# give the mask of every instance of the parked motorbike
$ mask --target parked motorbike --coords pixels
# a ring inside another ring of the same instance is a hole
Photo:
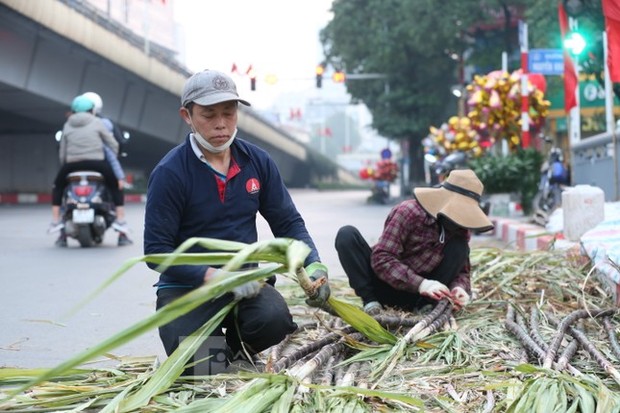
[[[61,208],[65,235],[77,240],[81,247],[90,247],[100,244],[103,240],[105,231],[111,226],[115,219],[115,211],[111,196],[105,185],[105,180],[101,173],[93,171],[78,171],[70,173],[67,177],[67,184],[63,196]]]
[[[541,167],[540,179],[538,192],[533,200],[534,214],[534,221],[542,225],[546,224],[551,213],[556,209],[561,206],[562,196],[562,192],[566,187],[570,186],[570,171],[564,163],[564,161],[561,149],[554,147],[549,152],[548,158]]]

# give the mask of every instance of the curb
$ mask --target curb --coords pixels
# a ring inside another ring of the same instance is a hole
[[[5,204],[51,204],[51,194],[47,193],[0,193],[0,205]],[[125,203],[144,203],[146,200],[146,194],[125,194],[124,197]]]
[[[512,246],[521,251],[548,250],[552,245],[556,248],[564,248],[569,247],[573,244],[566,240],[561,232],[551,233],[545,228],[535,224],[514,219],[502,217],[494,217],[489,217],[495,226],[494,230],[489,234],[494,236],[508,245]]]

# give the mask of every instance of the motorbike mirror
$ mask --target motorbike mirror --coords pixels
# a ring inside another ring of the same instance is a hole
[[[60,130],[55,133],[55,140],[58,142],[60,142],[62,138],[62,131]]]

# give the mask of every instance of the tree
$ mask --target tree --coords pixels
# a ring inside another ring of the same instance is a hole
[[[525,1],[431,0],[335,0],[332,6],[334,17],[321,32],[320,36],[327,62],[344,70],[348,74],[383,74],[383,78],[368,80],[347,80],[347,89],[354,99],[365,102],[373,116],[373,126],[380,134],[392,139],[403,140],[409,142],[410,174],[413,184],[423,183],[423,152],[421,141],[428,133],[430,125],[439,124],[450,115],[446,110],[454,99],[449,88],[458,82],[464,52],[475,49],[474,38],[470,29],[480,23],[497,21],[498,17],[510,20],[499,27],[506,32],[519,9],[512,5],[522,6]],[[516,35],[505,35],[505,43],[515,43]],[[473,52],[472,57],[474,62],[481,59]],[[494,55],[499,67],[500,53]]]

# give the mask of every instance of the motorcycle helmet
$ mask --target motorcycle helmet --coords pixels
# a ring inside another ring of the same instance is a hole
[[[94,103],[89,99],[83,96],[78,96],[72,100],[71,109],[74,113],[87,112],[92,111],[94,107]]]
[[[95,114],[97,114],[101,113],[103,104],[102,99],[99,94],[98,94],[94,92],[86,92],[81,96],[83,96],[89,99],[93,102],[94,106],[94,110]]]

